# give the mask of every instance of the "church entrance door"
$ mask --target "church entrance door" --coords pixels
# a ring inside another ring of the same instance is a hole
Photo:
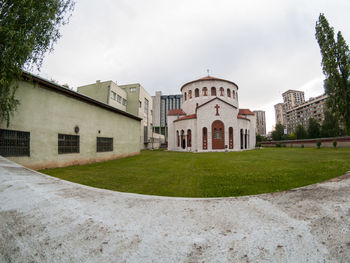
[[[212,149],[224,149],[225,147],[225,142],[224,137],[225,139],[224,127],[224,123],[221,121],[217,120],[212,123]]]

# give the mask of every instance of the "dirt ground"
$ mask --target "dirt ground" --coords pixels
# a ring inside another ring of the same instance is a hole
[[[158,197],[116,192],[84,186],[54,178],[29,170],[0,157],[0,262],[170,262],[350,262],[350,173],[329,181],[301,188],[278,193],[229,198],[198,199]]]

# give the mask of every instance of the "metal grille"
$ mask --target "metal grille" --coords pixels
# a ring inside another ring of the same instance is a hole
[[[101,137],[97,137],[97,152],[104,152],[113,151],[113,138]]]
[[[11,130],[0,129],[0,155],[5,156],[3,157],[20,156],[30,156],[30,133],[28,132],[19,131]]]
[[[74,135],[58,134],[58,154],[74,153],[78,153],[80,152],[79,135]]]

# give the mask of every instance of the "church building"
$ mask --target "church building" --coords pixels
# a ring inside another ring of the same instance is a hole
[[[239,109],[238,96],[238,87],[234,82],[209,76],[183,84],[181,91],[183,98],[182,109],[168,110],[168,150],[179,151],[201,152],[214,151],[234,151],[250,149],[254,149],[256,139],[255,134],[256,126],[254,113],[247,109]]]

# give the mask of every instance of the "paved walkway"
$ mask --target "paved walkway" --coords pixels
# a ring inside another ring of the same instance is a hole
[[[350,173],[334,180],[294,190],[279,193],[233,198],[197,199],[156,197],[116,192],[88,187],[56,179],[24,168],[0,157],[0,262],[170,262],[350,262]]]

